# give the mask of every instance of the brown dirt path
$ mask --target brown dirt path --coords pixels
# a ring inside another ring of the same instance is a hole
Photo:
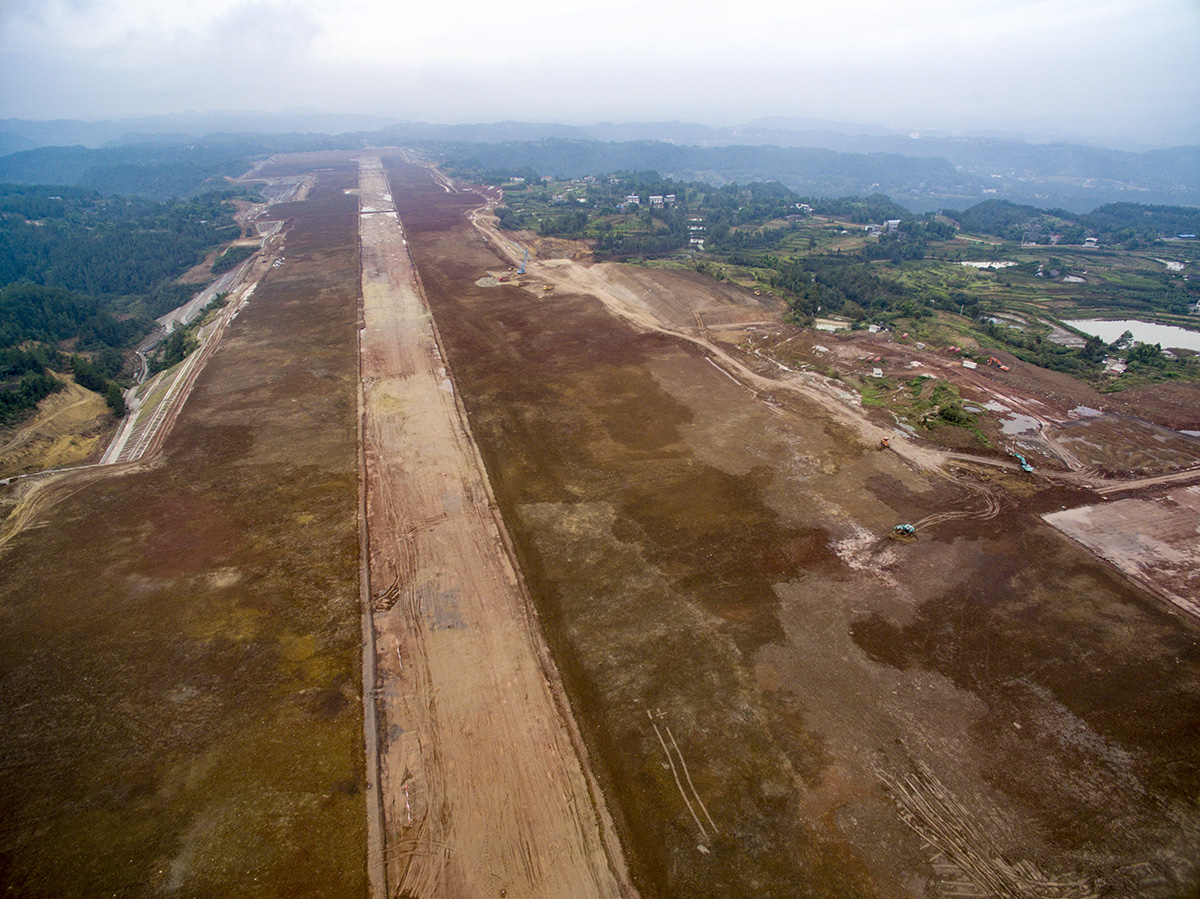
[[[632,892],[601,798],[580,755],[582,750],[522,585],[511,562],[487,481],[443,360],[379,159],[362,159],[360,173],[363,321],[360,341],[371,593],[376,631],[379,694],[384,728],[381,769],[389,895],[562,897],[617,896]]]

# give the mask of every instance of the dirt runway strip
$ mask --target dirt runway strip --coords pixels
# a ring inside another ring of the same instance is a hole
[[[618,896],[632,892],[601,798],[580,756],[582,751],[526,597],[507,552],[483,469],[457,403],[379,159],[360,160],[360,186],[363,317],[361,336],[370,587],[375,622],[382,737],[381,775],[388,895],[432,896]]]

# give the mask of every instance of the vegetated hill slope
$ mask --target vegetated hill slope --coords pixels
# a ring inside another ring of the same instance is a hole
[[[240,235],[229,199],[245,189],[216,192],[185,202],[157,203],[144,198],[108,196],[74,187],[0,184],[0,427],[16,423],[63,383],[50,373],[72,371],[77,382],[110,398],[110,405],[120,414],[120,384],[128,386],[127,359],[133,345],[152,329],[154,318],[186,301],[198,286],[174,284],[174,279],[202,260],[211,248]]]

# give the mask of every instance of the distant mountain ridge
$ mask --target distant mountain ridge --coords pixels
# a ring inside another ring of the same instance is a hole
[[[206,145],[222,144],[244,155],[332,145],[411,144],[431,147],[448,154],[474,155],[489,165],[511,165],[515,154],[526,154],[526,164],[560,176],[649,167],[679,177],[716,181],[777,180],[808,196],[883,193],[917,211],[965,207],[989,198],[1081,212],[1115,202],[1200,206],[1200,146],[1132,151],[1069,143],[1037,143],[1001,136],[907,135],[876,126],[845,125],[859,133],[837,130],[838,124],[816,120],[773,118],[727,128],[684,122],[565,124],[506,121],[469,124],[389,123],[384,117],[299,113],[193,113],[102,122],[0,120],[0,180],[36,183],[69,183],[108,188],[104,167],[153,147]],[[65,165],[64,152],[44,148],[76,147],[74,165]],[[89,180],[79,181],[84,170],[94,171]]]

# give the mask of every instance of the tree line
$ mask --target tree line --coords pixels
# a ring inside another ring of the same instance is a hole
[[[999,237],[1008,241],[1050,244],[1054,235],[1060,245],[1080,245],[1088,237],[1096,237],[1099,242],[1120,245],[1128,249],[1136,249],[1165,237],[1173,237],[1181,233],[1200,234],[1200,209],[1195,208],[1122,202],[1102,205],[1087,213],[1074,213],[1058,208],[1046,210],[1002,200],[987,200],[953,215],[965,230]]]

